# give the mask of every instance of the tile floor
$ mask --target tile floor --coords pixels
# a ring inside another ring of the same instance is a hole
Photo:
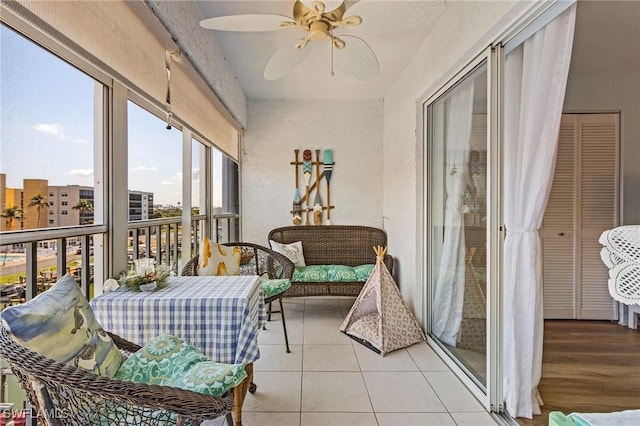
[[[255,378],[258,388],[256,394],[248,394],[244,404],[243,426],[326,426],[335,425],[382,426],[465,425],[480,426],[497,424],[473,396],[424,342],[388,354],[383,358],[338,331],[355,298],[313,298],[285,299],[285,311],[291,353],[286,353],[279,313],[275,314],[259,336],[261,358],[254,363]],[[219,422],[213,422],[216,426],[225,424],[221,418]]]

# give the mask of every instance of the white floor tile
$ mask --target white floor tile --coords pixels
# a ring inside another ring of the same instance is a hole
[[[376,417],[378,421],[378,426],[456,426],[456,424],[449,413],[376,413]]]
[[[360,371],[359,365],[352,345],[305,345],[303,360],[304,371]]]
[[[284,299],[289,339],[292,353],[286,354],[280,314],[274,314],[266,329],[260,332],[259,339],[261,358],[255,364],[255,381],[259,387],[256,393],[247,395],[243,409],[243,423],[247,426],[279,425],[322,426],[480,426],[496,425],[495,421],[426,343],[420,343],[390,353],[382,357],[339,331],[345,315],[349,313],[355,297],[307,298]],[[224,419],[218,419],[209,426],[225,426]]]
[[[362,376],[360,372],[304,372],[302,386],[302,411],[331,412],[371,412],[373,411]]]
[[[302,374],[299,372],[264,372],[256,371],[254,377],[254,381],[257,385],[257,391],[253,394],[248,393],[243,405],[243,411],[258,411],[277,412],[282,411],[299,412],[301,408],[301,386]]]
[[[260,330],[258,337],[259,345],[266,344],[285,344],[284,334],[280,320],[267,322],[266,326],[266,330]],[[297,321],[287,321],[287,334],[290,345],[295,344],[301,345],[303,342],[303,320]]]
[[[314,412],[303,412],[301,418],[301,426],[329,426],[333,425],[338,426],[378,426],[375,415],[372,413],[336,413]]]
[[[491,416],[487,411],[483,411],[481,412],[457,412],[451,413],[451,415],[455,421],[458,426],[494,426],[499,425]]]
[[[243,425],[250,426],[300,426],[300,412],[243,412],[242,421]]]
[[[302,345],[290,345],[291,352],[287,354],[285,345],[268,345],[264,344],[260,346],[260,358],[254,364],[254,371],[302,371],[302,353],[303,355]]]
[[[418,366],[421,371],[451,371],[447,366],[426,343],[422,342],[413,345],[407,348],[407,351]]]
[[[338,330],[342,322],[319,322],[309,323],[305,320],[303,332],[303,342],[305,345],[310,344],[346,344],[351,345],[351,339],[343,333]]]
[[[405,349],[400,349],[387,354],[383,357],[361,344],[356,342],[353,346],[360,366],[361,371],[419,371],[416,364]]]
[[[445,407],[424,377],[421,372],[362,372],[375,412],[446,412]]]
[[[435,391],[446,407],[449,412],[456,412],[483,411],[483,408],[477,400],[466,388],[453,373],[449,372],[425,372],[423,373]]]

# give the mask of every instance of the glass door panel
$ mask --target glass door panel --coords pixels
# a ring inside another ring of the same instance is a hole
[[[480,387],[487,389],[487,292],[486,269],[487,205],[487,66],[485,61],[427,107],[428,118],[429,168],[429,267],[431,306],[431,335],[441,346]]]

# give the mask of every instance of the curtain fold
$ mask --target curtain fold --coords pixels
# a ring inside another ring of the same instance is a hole
[[[535,414],[540,414],[541,401],[537,388],[541,377],[543,330],[542,269],[539,232],[549,196],[555,165],[557,142],[572,49],[576,8],[575,4],[568,9],[509,54],[505,59],[504,144],[504,215],[507,234],[504,244],[503,310],[504,352],[504,394],[507,411],[513,417],[531,418]]]
[[[468,166],[474,91],[474,80],[470,79],[456,89],[449,102],[449,106],[445,111],[446,130],[445,137],[446,142],[445,165],[445,182],[447,197],[445,207],[443,248],[434,292],[433,311],[433,324],[432,331],[439,340],[450,346],[456,346],[462,315],[465,279],[465,242],[463,208]]]

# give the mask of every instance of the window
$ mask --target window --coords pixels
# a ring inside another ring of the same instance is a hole
[[[139,220],[144,220],[154,217],[181,216],[182,199],[182,133],[174,127],[168,131],[164,121],[130,101],[128,105],[128,130],[129,134],[128,156],[129,160],[128,171],[128,181],[130,193],[130,221]],[[146,196],[147,202],[143,207],[142,202],[142,195]]]
[[[61,215],[68,215],[68,211],[66,210],[61,210]]]
[[[97,82],[86,74],[19,34],[3,23],[0,27],[1,50],[0,111],[0,172],[6,176],[6,188],[1,188],[4,194],[9,189],[23,192],[20,198],[13,203],[24,211],[23,229],[47,228],[49,224],[45,219],[55,193],[50,187],[65,185],[82,185],[93,186],[94,142],[94,92]],[[62,198],[69,195],[65,192],[61,192]]]
[[[68,201],[62,201],[61,204],[63,206],[68,206]]]

